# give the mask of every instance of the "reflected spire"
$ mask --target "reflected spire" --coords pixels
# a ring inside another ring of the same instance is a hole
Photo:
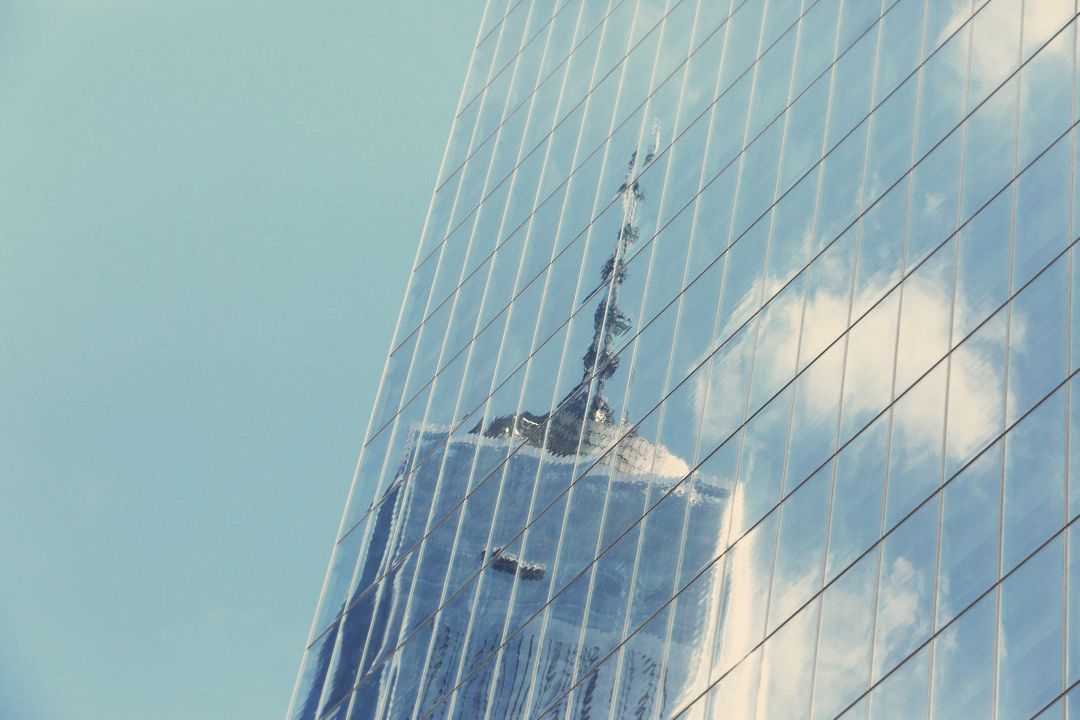
[[[637,214],[639,205],[644,198],[639,178],[655,158],[659,148],[660,122],[653,122],[649,147],[644,159],[640,159],[636,150],[630,155],[625,178],[616,195],[622,204],[621,220],[614,248],[601,270],[601,282],[585,302],[595,295],[600,295],[600,300],[593,315],[594,334],[582,360],[583,372],[580,382],[558,403],[558,410],[541,415],[526,411],[516,414],[494,418],[482,432],[487,437],[527,435],[531,444],[541,444],[548,450],[560,455],[570,455],[589,448],[603,445],[607,437],[616,432],[616,420],[605,396],[605,384],[618,370],[619,358],[615,352],[616,340],[627,333],[632,326],[631,318],[618,306],[620,289],[626,277],[628,253],[639,237]],[[547,421],[547,432],[536,435],[533,431]],[[482,423],[477,423],[470,432],[477,434],[481,433]]]
[[[639,164],[637,151],[632,153],[627,166],[626,177],[616,196],[621,198],[622,220],[614,250],[601,270],[601,288],[606,287],[607,291],[594,312],[594,335],[591,343],[583,357],[583,378],[571,395],[587,384],[595,373],[596,383],[588,411],[581,413],[598,422],[611,422],[611,410],[604,394],[605,383],[617,371],[620,358],[612,352],[615,340],[626,333],[632,325],[632,321],[618,305],[619,292],[626,275],[626,259],[629,249],[640,238],[636,217],[638,205],[645,198],[640,186],[639,176],[655,157],[659,144],[660,130],[659,121],[654,121],[650,146],[643,161]]]

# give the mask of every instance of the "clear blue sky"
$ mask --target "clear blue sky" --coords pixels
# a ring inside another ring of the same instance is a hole
[[[482,2],[253,0],[6,0],[0,6],[0,712],[3,720],[266,718],[283,717],[482,8]]]

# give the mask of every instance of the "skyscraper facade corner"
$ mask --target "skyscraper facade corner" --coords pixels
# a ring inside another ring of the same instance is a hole
[[[1080,250],[1076,0],[488,0],[288,714],[290,720],[394,718],[1060,718],[1080,711],[1080,475]]]

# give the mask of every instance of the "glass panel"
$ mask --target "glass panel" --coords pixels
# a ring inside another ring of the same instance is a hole
[[[998,717],[1030,717],[1062,691],[1063,581],[1063,540],[1059,536],[1004,581],[1001,590],[1001,599],[998,662]]]
[[[825,591],[822,607],[821,628],[815,673],[812,718],[832,718],[868,688],[878,554],[876,548]]]
[[[943,437],[944,431],[947,364],[941,363],[894,404],[886,506],[886,528],[891,528],[934,491],[941,482]]]
[[[887,94],[918,65],[925,3],[918,0],[902,0],[892,5],[885,3],[886,11],[882,21],[881,39],[878,51],[877,78],[875,93],[875,102],[879,102]]]
[[[837,461],[837,469],[832,502],[826,570],[826,579],[830,580],[841,572],[879,537],[883,502],[888,432],[888,417],[883,416],[857,437],[842,451]]]
[[[917,720],[927,717],[929,697],[929,673],[931,652],[929,644],[885,678],[883,682],[875,688],[870,698],[870,720]]]
[[[1071,267],[1071,278],[1070,289],[1071,301],[1069,334],[1070,338],[1070,361],[1068,367],[1070,373],[1080,368],[1080,253],[1074,244],[1069,253],[1069,260]],[[1080,217],[1080,203],[1074,203],[1074,224]],[[1076,183],[1077,189],[1080,192],[1080,183]]]
[[[839,23],[840,0],[822,0],[808,5],[800,25],[800,38],[812,38],[813,42],[808,41],[800,42],[795,64],[796,87],[805,87],[808,82],[826,69],[833,58]]]
[[[909,182],[905,179],[876,204],[867,211],[861,221],[859,255],[856,270],[852,317],[859,318],[900,280],[904,252],[905,228]]]
[[[791,392],[785,392],[768,405],[747,424],[744,435],[743,448],[740,464],[740,481],[734,497],[743,519],[737,528],[749,527],[779,502],[783,469],[783,454],[776,449],[786,446],[791,402]]]
[[[784,488],[791,489],[815,471],[831,456],[836,446],[837,419],[843,362],[844,343],[840,341],[805,371],[797,382],[785,484]]]
[[[802,313],[805,285],[803,273],[769,302],[765,309],[755,357],[755,362],[748,408],[753,413],[790,381],[795,373],[798,348],[798,331]]]
[[[715,445],[727,439],[741,424],[745,415],[745,404],[749,381],[756,324],[753,320],[750,325],[738,333],[714,355],[707,373],[701,372],[701,377],[708,379],[707,385],[698,397],[703,399],[703,410],[701,422],[701,439],[707,445]]]
[[[939,504],[936,498],[920,508],[914,515],[899,526],[886,538],[882,551],[875,631],[872,681],[875,682],[895,667],[929,638],[932,629]]]
[[[788,618],[820,589],[823,577],[825,544],[833,466],[831,462],[797,489],[784,502],[781,512],[777,554],[769,603],[769,620],[768,627],[770,631]]]
[[[768,221],[763,221],[758,223],[732,246],[727,255],[725,278],[718,316],[718,337],[723,338],[733,333],[744,324],[754,311],[760,306],[761,298],[760,291],[767,248]]]
[[[822,603],[815,601],[788,622],[765,644],[762,658],[761,683],[757,705],[758,717],[774,720],[800,720],[806,717],[809,709],[814,667],[814,650],[818,624],[818,611]]]
[[[912,163],[912,145],[915,126],[914,120],[917,94],[917,77],[912,77],[876,109],[872,117],[872,125],[867,183],[867,198],[873,199],[878,197],[905,173]]]
[[[735,717],[751,718],[755,716],[756,700],[758,694],[762,652],[757,650],[725,676],[714,686],[705,699],[705,717],[712,718],[725,714]]]
[[[361,526],[354,529],[338,542],[321,601],[321,607],[316,624],[316,632],[320,632],[330,621],[344,610],[346,592],[352,581],[365,528]]]
[[[927,60],[921,70],[918,135],[916,146],[916,156],[920,157],[925,154],[953,128],[961,118],[964,110],[967,60],[970,41],[970,26],[966,26],[947,40],[940,50]],[[996,0],[1002,2],[1013,0]]]
[[[909,212],[909,236],[907,254],[907,267],[913,267],[948,237],[957,226],[960,167],[961,133],[953,133],[918,163],[913,170],[912,191]]]
[[[880,12],[880,3],[872,1],[863,3],[845,3],[841,20],[839,34],[839,47],[843,48],[871,27],[878,17]]]
[[[733,667],[763,638],[766,608],[761,601],[768,591],[775,544],[777,513],[773,512],[743,537],[725,554],[726,572],[729,584],[728,592],[720,608],[718,642],[713,667],[715,675],[725,673]],[[732,513],[738,514],[737,506]]]
[[[1068,557],[1067,580],[1067,641],[1066,645],[1067,663],[1066,684],[1071,685],[1080,679],[1080,527],[1073,525],[1068,528],[1066,553]],[[1080,711],[1080,707],[1074,707],[1074,711]]]
[[[1026,58],[1034,52],[1061,27],[1068,21],[1073,12],[1073,3],[1068,0],[1025,0],[1024,6],[1023,57]]]
[[[808,90],[795,100],[786,115],[787,126],[779,182],[781,188],[786,189],[794,182],[802,177],[821,156],[831,78],[827,74],[815,82]],[[807,43],[807,45],[816,46],[817,42]]]
[[[940,576],[938,583],[937,627],[948,623],[990,586],[998,577],[998,554],[1000,531],[1001,461],[1002,449],[1000,441],[986,451],[949,483],[944,492],[941,538]]]
[[[720,72],[720,87],[728,87],[747,68],[751,66],[757,53],[764,11],[764,3],[745,3],[735,11],[728,27],[728,32],[725,42],[725,56]]]
[[[997,192],[1011,181],[1014,174],[1014,146],[1016,106],[1019,81],[1014,78],[975,111],[966,124],[962,204],[961,215],[965,218],[976,212]],[[998,5],[1006,0],[997,0]]]
[[[1080,512],[1080,376],[1074,376],[1068,386],[1070,412],[1068,422],[1069,429],[1068,448],[1068,468],[1069,504],[1067,517],[1071,522]]]
[[[1070,176],[1070,145],[1067,138],[1056,144],[1020,175],[1017,184],[1015,254],[1012,286],[1014,290],[1021,287],[1065,248],[1068,239],[1068,223]]]
[[[952,294],[955,241],[951,241],[938,250],[906,279],[901,289],[902,297],[896,366],[896,389],[899,393],[906,389],[945,355],[948,349],[952,311]]]
[[[834,68],[832,95],[830,105],[827,146],[831,147],[840,144],[841,149],[847,141],[855,144],[850,149],[860,157],[858,170],[851,166],[854,181],[857,188],[861,183],[862,177],[861,168],[866,136],[867,123],[862,123],[860,130],[843,139],[851,130],[861,123],[870,109],[872,74],[865,70],[873,65],[876,52],[877,36],[876,29],[860,37],[850,36],[844,37],[843,28],[846,19],[863,9],[879,7],[877,1],[857,4],[845,3],[839,47],[843,50],[853,43],[838,59]]]
[[[849,332],[847,361],[844,379],[844,394],[841,420],[840,443],[844,442],[887,407],[891,396],[900,292],[893,292],[871,310],[868,315],[856,324]]]
[[[798,182],[779,202],[773,214],[773,225],[766,281],[766,297],[770,296],[782,285],[787,282],[804,268],[810,260],[817,189],[820,170],[816,168]]]
[[[854,259],[854,232],[848,232],[835,244],[828,249],[813,265],[810,272],[810,287],[805,305],[802,334],[800,345],[800,367],[806,367],[843,333],[847,326]]]
[[[796,44],[796,33],[790,30],[777,40],[776,44],[769,48],[756,64],[756,74],[754,96],[751,114],[748,124],[748,134],[754,136],[769,122],[782,112],[787,103],[793,56]],[[779,5],[769,4],[770,16],[775,16]],[[770,169],[774,178],[778,164],[774,162]],[[778,136],[782,130],[782,124],[776,124]],[[771,39],[763,37],[763,44],[771,43]]]
[[[1060,389],[1020,422],[1006,437],[1005,454],[1003,570],[1008,571],[1062,525],[1064,518],[1065,484],[1065,393]]]
[[[1006,329],[1006,314],[999,312],[954,351],[950,359],[949,399],[946,438],[947,463],[946,476],[950,475],[983,448],[990,439],[1003,430],[1004,383],[1004,345]]]
[[[294,696],[291,720],[312,720],[319,708],[319,702],[338,635],[336,624],[332,631],[320,638],[315,645],[307,651],[298,686]]]
[[[819,250],[844,233],[855,218],[861,206],[863,169],[865,157],[867,123],[862,123],[835,148],[830,151],[823,162],[822,181],[819,197],[814,250]]]
[[[956,284],[955,318],[952,336],[953,345],[966,337],[984,320],[1004,303],[1008,296],[1010,247],[1011,243],[1012,190],[999,194],[961,230]]]
[[[723,581],[721,574],[721,563],[715,563],[680,593],[676,600],[671,629],[667,640],[666,695],[663,704],[667,711],[662,716],[670,716],[670,711],[684,706],[699,696],[708,686],[711,655],[717,629],[716,618]],[[687,578],[685,571],[682,577]]]
[[[1059,34],[1023,68],[1020,102],[1019,151],[1018,167],[1024,168],[1040,152],[1068,128],[1072,114],[1072,107],[1059,99],[1071,96],[1073,84],[1073,55],[1075,27],[1073,22],[1066,31]],[[1031,6],[1037,4],[1030,0],[1025,3],[1025,15],[1030,14]],[[1058,12],[1066,7],[1068,3],[1058,0],[1056,4]],[[1039,23],[1043,20],[1029,16],[1028,21]],[[1044,8],[1049,14],[1054,11],[1050,8]]]
[[[1020,63],[1020,37],[1022,0],[993,0],[976,14],[972,23],[973,35],[971,54],[971,104],[976,104],[981,101],[1001,83]]]
[[[956,718],[987,718],[993,715],[996,611],[996,592],[991,592],[944,630],[934,641],[931,717],[935,720],[950,720]]]

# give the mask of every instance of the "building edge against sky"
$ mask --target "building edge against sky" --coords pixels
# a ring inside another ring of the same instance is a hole
[[[289,714],[292,718],[447,717],[1003,717],[1063,716],[1080,671],[1080,535],[1075,373],[1080,362],[1077,316],[1077,7],[1064,0],[493,0],[487,5]]]

